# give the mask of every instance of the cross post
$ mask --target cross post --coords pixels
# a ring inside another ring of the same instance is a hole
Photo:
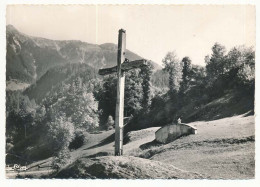
[[[118,47],[117,62],[117,66],[109,68],[104,69],[100,69],[99,72],[100,75],[105,75],[117,72],[117,78],[118,76],[117,85],[117,96],[116,103],[115,122],[115,155],[120,157],[123,153],[123,138],[124,116],[124,98],[125,76],[125,71],[146,66],[148,62],[144,59],[132,61],[130,62],[125,58],[126,48],[126,31],[122,29],[119,30],[118,41]]]
[[[126,34],[125,30],[121,29],[119,30],[118,41],[118,46],[117,65],[117,75],[118,79],[117,84],[117,95],[116,104],[115,123],[115,156],[119,156],[123,154],[123,131],[124,111],[124,87],[125,77],[125,73],[122,71],[121,66],[125,59],[126,39]]]

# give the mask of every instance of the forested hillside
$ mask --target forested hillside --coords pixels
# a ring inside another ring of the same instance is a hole
[[[185,57],[179,60],[175,52],[169,52],[163,60],[164,66],[163,71],[168,74],[168,92],[155,95],[151,100],[151,104],[149,110],[144,113],[135,116],[132,121],[128,126],[126,131],[135,130],[155,126],[162,126],[173,122],[176,123],[178,118],[185,122],[190,122],[198,120],[213,120],[240,114],[250,111],[254,114],[254,100],[255,78],[255,53],[253,49],[242,46],[235,47],[227,52],[225,47],[217,43],[212,48],[212,54],[205,57],[206,67],[194,65],[189,57]]]

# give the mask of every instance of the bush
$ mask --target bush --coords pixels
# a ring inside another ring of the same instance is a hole
[[[59,151],[65,148],[68,148],[69,144],[73,139],[74,138],[75,130],[74,125],[64,116],[66,115],[60,115],[62,116],[58,116],[54,121],[47,123],[48,127],[48,140],[51,147],[53,151]]]
[[[76,131],[75,134],[75,136],[73,140],[72,141],[71,143],[70,141],[69,148],[70,150],[74,149],[78,149],[79,148],[84,144],[85,138],[85,137],[82,131]]]
[[[68,163],[69,163],[69,159],[71,158],[70,153],[68,149],[64,148],[63,150],[59,151],[58,155],[54,157],[53,161],[52,162],[52,168],[58,170]]]

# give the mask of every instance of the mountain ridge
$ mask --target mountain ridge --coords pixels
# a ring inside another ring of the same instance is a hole
[[[20,32],[12,25],[6,25],[6,37],[7,41],[6,46],[7,50],[6,59],[6,81],[14,80],[25,83],[30,84],[34,83],[50,69],[62,64],[77,63],[85,63],[96,69],[110,67],[116,65],[117,57],[117,45],[112,43],[106,43],[98,45],[85,42],[78,40],[54,40],[31,36],[25,34]],[[126,59],[135,60],[142,58],[142,57],[126,49]],[[162,69],[159,65],[152,61],[155,70]]]

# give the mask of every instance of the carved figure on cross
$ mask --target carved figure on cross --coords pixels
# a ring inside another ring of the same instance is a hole
[[[125,71],[137,68],[140,68],[148,65],[148,61],[144,59],[137,60],[133,61],[129,61],[129,60],[125,58],[126,46],[126,31],[122,29],[119,30],[118,41],[118,47],[117,62],[117,66],[111,67],[112,68],[100,69],[98,74],[102,75],[106,75],[117,72],[117,78],[118,76],[117,85],[117,97],[116,102],[115,123],[115,156],[119,156],[123,154],[123,131],[124,123],[123,125],[124,119],[124,98],[125,76]]]

